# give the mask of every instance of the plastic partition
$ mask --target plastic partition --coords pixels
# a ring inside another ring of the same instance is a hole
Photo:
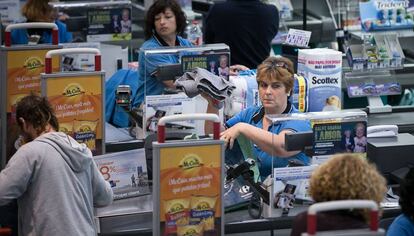
[[[286,130],[291,131],[286,133],[282,144],[275,142],[281,142],[281,138],[273,138],[272,142],[274,147],[284,147],[285,151],[294,152],[288,159],[282,158],[272,152],[272,155],[278,166],[274,166],[275,162],[271,161],[272,168],[271,172],[270,205],[264,208],[264,217],[281,217],[289,207],[287,203],[295,198],[304,201],[309,201],[311,200],[306,190],[310,176],[313,171],[315,166],[322,163],[328,159],[334,154],[354,152],[366,157],[367,139],[366,135],[367,123],[367,114],[359,110],[352,111],[313,112],[305,113],[295,113],[276,115],[267,115],[267,118],[271,120],[273,130],[279,132]],[[350,143],[356,143],[352,147],[346,145],[347,141]],[[348,139],[345,135],[349,135]]]
[[[207,62],[206,58],[210,55],[226,54],[230,59],[230,50],[228,46],[224,44],[208,44],[203,46],[181,47],[164,47],[148,49],[140,49],[139,79],[143,82],[142,89],[138,89],[137,100],[143,108],[143,125],[141,133],[143,138],[156,131],[156,124],[161,117],[170,115],[196,113],[205,113],[207,108],[207,101],[199,96],[189,98],[184,92],[176,90],[173,84],[176,78],[182,76],[188,67],[199,67],[207,69]],[[193,121],[190,122],[176,121],[168,127],[177,130],[185,130],[199,134],[203,134],[203,130],[201,123]],[[194,61],[184,65],[182,60],[183,56],[187,58],[193,56],[205,56],[203,63],[194,58]]]

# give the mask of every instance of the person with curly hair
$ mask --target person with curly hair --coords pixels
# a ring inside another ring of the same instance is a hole
[[[375,166],[371,164],[363,157],[357,154],[347,154],[339,154],[334,156],[320,166],[313,172],[310,180],[309,193],[315,202],[323,202],[339,200],[372,200],[379,204],[382,200],[386,192],[386,181],[377,170]],[[368,228],[369,215],[367,210],[340,210],[317,213],[317,231],[352,229],[364,228]],[[291,236],[300,236],[307,228],[307,212],[303,212],[296,216],[293,222]]]
[[[399,202],[402,210],[402,214],[397,217],[393,222],[389,228],[386,236],[410,236],[414,235],[414,168],[411,168],[407,175],[406,175],[404,180],[400,186],[400,198]]]

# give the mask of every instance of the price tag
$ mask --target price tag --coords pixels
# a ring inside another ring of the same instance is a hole
[[[354,63],[353,66],[353,70],[363,70],[364,66],[364,64],[362,63]]]
[[[289,29],[289,31],[286,39],[286,43],[290,45],[293,45],[303,47],[307,47],[309,43],[311,35],[311,32],[309,31],[300,30],[296,29]]]

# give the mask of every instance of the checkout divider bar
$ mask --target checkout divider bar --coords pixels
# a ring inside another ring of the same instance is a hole
[[[163,117],[159,120],[158,125],[158,143],[164,143],[165,141],[165,124],[169,122],[176,121],[197,120],[206,120],[213,121],[213,138],[217,141],[220,137],[220,122],[219,117],[215,114],[179,114],[181,115],[176,115]]]
[[[11,31],[17,29],[42,28],[45,29],[51,29],[52,31],[52,43],[53,45],[57,45],[59,40],[58,39],[58,26],[54,23],[36,22],[32,22],[30,23],[21,23],[8,25],[5,30],[5,45],[6,47],[10,47],[12,43],[11,40]]]
[[[47,74],[51,74],[52,72],[52,57],[56,55],[80,54],[95,54],[95,70],[96,72],[101,71],[101,54],[99,49],[93,48],[64,48],[66,49],[62,49],[52,50],[47,52],[45,58],[45,73]]]

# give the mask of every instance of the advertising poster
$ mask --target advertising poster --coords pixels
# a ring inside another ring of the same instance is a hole
[[[15,120],[15,111],[17,102],[22,98],[32,93],[40,94],[40,73],[44,72],[44,59],[46,54],[49,49],[43,49],[39,50],[11,50],[6,52],[7,62],[6,108],[7,118],[6,156],[9,158],[14,154],[16,150],[15,143],[19,135],[19,130]],[[59,71],[59,58],[54,56],[52,64],[56,66],[52,69],[55,72]]]
[[[391,30],[408,29],[412,29],[414,25],[413,14],[406,10],[410,7],[408,0],[365,0],[359,2],[360,16],[362,29],[367,32],[372,31]]]
[[[293,207],[293,202],[297,199],[312,201],[309,192],[309,180],[312,173],[316,166],[314,165],[312,166],[293,167],[279,168],[274,168],[273,191],[273,208],[279,208],[284,209]]]
[[[186,114],[195,113],[196,109],[196,105],[194,100],[192,98],[188,98],[185,94],[175,94],[173,95],[164,95],[146,96],[145,109],[145,118],[144,123],[146,132],[153,132],[157,131],[157,125],[159,119],[165,116],[182,114]],[[167,128],[188,129],[195,129],[195,122],[191,120],[187,121],[174,122],[167,124]]]
[[[62,67],[61,65],[62,71],[87,71],[91,72],[95,71],[95,55],[93,54],[71,54],[67,55],[63,55],[61,59]],[[65,48],[96,48],[100,50],[101,50],[100,45],[101,44],[97,42],[94,42],[90,43],[72,43],[60,44]]]
[[[132,31],[131,8],[126,7],[124,8],[97,8],[88,10],[87,15],[88,20],[87,41],[90,42],[111,41],[118,40],[131,40],[132,36]]]
[[[228,81],[229,75],[230,57],[229,53],[212,53],[214,54],[198,55],[185,55],[181,57],[181,62],[184,73],[198,67],[205,69],[214,74],[226,78]]]
[[[94,154],[102,154],[103,123],[102,119],[103,115],[102,104],[103,100],[102,95],[102,74],[96,75],[73,76],[67,77],[47,78],[44,83],[46,88],[45,95],[54,108],[59,124],[59,131],[64,132],[71,136],[80,143],[85,143],[91,150]]]
[[[222,153],[221,145],[205,145],[201,146],[169,147],[160,148],[160,193],[159,191],[160,201],[160,235],[221,235],[225,233],[221,231],[222,220],[221,204],[221,151]]]
[[[113,153],[95,156],[94,159],[104,179],[110,183],[114,193],[114,200],[116,200],[134,197],[144,194],[150,193],[148,185],[148,176],[144,149],[140,149],[136,150]]]
[[[3,25],[7,25],[15,23],[17,23],[23,20],[23,18],[20,12],[21,6],[20,1],[18,0],[0,0],[0,21]]]
[[[366,135],[367,127],[367,121],[356,121],[354,122],[344,122],[330,123],[316,124],[313,126],[314,136],[314,151],[313,164],[319,164],[326,160],[332,155],[338,153],[357,153],[366,154],[367,144],[367,139]]]

